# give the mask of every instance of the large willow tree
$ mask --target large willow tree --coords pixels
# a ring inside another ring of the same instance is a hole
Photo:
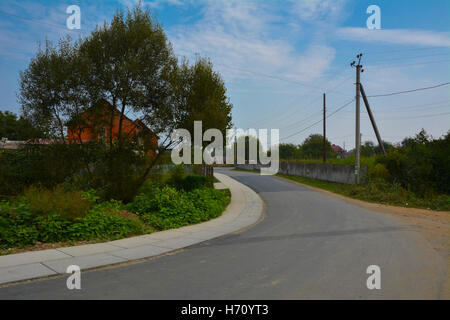
[[[107,101],[112,107],[108,109],[110,121],[108,139],[105,144],[96,146],[96,150],[102,150],[101,156],[84,157],[85,169],[91,178],[108,187],[110,197],[131,200],[139,186],[143,183],[162,152],[178,142],[170,139],[172,130],[179,128],[189,128],[195,120],[205,121],[204,129],[213,128],[225,129],[230,126],[232,106],[228,101],[224,84],[219,75],[214,72],[210,63],[202,59],[191,66],[185,61],[179,66],[170,44],[161,26],[148,11],[139,6],[125,13],[118,11],[110,22],[96,28],[90,35],[75,42],[68,38],[61,39],[56,46],[47,41],[44,49],[40,49],[27,68],[20,76],[20,92],[19,97],[24,115],[48,135],[66,144],[66,123],[76,128],[97,127],[99,119],[86,119],[80,115],[99,101]],[[152,159],[139,158],[138,154],[146,155],[148,150],[136,154],[137,145],[130,142],[124,129],[124,121],[126,117],[140,120],[159,137],[158,149]],[[112,131],[112,122],[119,113],[118,133]]]

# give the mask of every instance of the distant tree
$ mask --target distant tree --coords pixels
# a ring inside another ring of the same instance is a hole
[[[361,145],[361,147],[360,152],[361,156],[369,157],[374,155],[375,153],[375,144],[371,141],[366,141],[365,143]]]
[[[279,147],[279,153],[280,159],[295,159],[298,155],[299,151],[298,146],[296,146],[293,144],[280,144]]]
[[[302,158],[307,159],[319,159],[323,157],[323,136],[319,134],[312,134],[307,138],[306,138],[300,147],[300,154]],[[326,147],[327,157],[335,156],[331,147],[331,143],[326,139]]]
[[[382,142],[385,150],[387,152],[394,149],[395,148],[393,144],[389,142],[383,140]],[[377,154],[382,154],[382,150],[380,146],[377,144],[374,149],[374,153]]]
[[[369,157],[373,156],[377,154],[382,154],[382,150],[380,146],[371,141],[366,141],[365,143],[361,145],[360,151],[360,155],[362,156]],[[386,152],[393,149],[394,147],[395,146],[391,143],[386,141],[383,141],[383,145]]]
[[[37,128],[28,120],[22,117],[18,118],[17,119],[17,115],[11,112],[7,111],[4,112],[0,111],[0,138],[6,138],[9,140],[24,141],[32,139],[40,138],[44,137],[43,133]]]
[[[180,118],[179,123],[180,127],[188,130],[193,137],[194,131],[194,121],[202,121],[202,126],[203,132],[211,128],[220,130],[225,138],[227,128],[229,130],[232,126],[231,117],[232,106],[226,94],[226,87],[220,75],[214,70],[211,62],[205,58],[198,58],[192,66],[185,60],[181,63],[178,73],[176,97],[180,103],[177,111]]]

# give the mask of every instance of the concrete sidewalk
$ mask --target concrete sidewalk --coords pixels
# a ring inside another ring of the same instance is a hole
[[[220,181],[219,188],[229,188],[231,193],[231,203],[220,217],[203,223],[141,236],[129,238],[103,243],[93,244],[30,252],[0,256],[0,284],[32,279],[66,273],[67,266],[77,265],[83,270],[131,261],[160,255],[240,230],[257,222],[262,215],[263,203],[259,196],[250,188],[223,174],[215,173],[216,178]]]

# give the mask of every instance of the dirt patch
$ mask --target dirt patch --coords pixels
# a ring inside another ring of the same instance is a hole
[[[31,246],[24,248],[16,248],[6,249],[0,250],[0,256],[4,255],[22,253],[32,251],[38,251],[50,249],[54,249],[72,246],[76,246],[80,245],[91,244],[100,242],[102,241],[72,241],[71,242],[67,242],[45,243],[37,242],[32,246]]]
[[[137,218],[139,217],[135,214],[125,210],[123,210],[119,211],[111,212],[111,214],[122,217],[125,219]]]
[[[417,227],[417,231],[421,233],[429,242],[434,249],[445,259],[447,266],[446,280],[442,287],[441,294],[441,299],[450,300],[450,211],[436,211],[424,209],[399,207],[388,205],[367,202],[360,200],[350,198],[325,190],[307,185],[282,177],[277,178],[298,184],[338,199],[364,208],[370,210],[393,216],[403,221],[409,225]]]

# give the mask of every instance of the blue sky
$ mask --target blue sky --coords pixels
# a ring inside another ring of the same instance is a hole
[[[330,113],[354,98],[354,70],[348,65],[360,51],[364,53],[362,64],[366,67],[361,79],[369,96],[430,86],[450,81],[450,0],[419,1],[409,0],[368,1],[362,0],[291,0],[266,1],[234,0],[150,0],[142,2],[151,9],[165,29],[177,55],[194,60],[196,54],[209,57],[226,82],[230,99],[234,106],[233,121],[237,128],[278,128],[283,142],[301,143],[310,133],[321,133],[321,124],[309,127],[321,119],[322,93],[327,92],[327,107]],[[20,108],[16,100],[19,71],[25,69],[30,59],[36,52],[38,41],[55,40],[68,33],[75,37],[86,35],[99,23],[110,20],[116,9],[134,5],[138,1],[91,1],[79,0],[57,1],[24,1],[2,0],[0,4],[0,110],[19,112]],[[437,138],[450,130],[450,85],[436,89],[392,96],[369,99],[382,136],[386,141],[399,142],[403,137],[413,135],[423,128]],[[354,147],[354,102],[327,119],[327,134],[332,142],[350,149]],[[81,6],[82,28],[79,32],[66,30],[66,7],[74,4]],[[368,30],[366,26],[367,15],[366,10],[369,5],[378,5],[381,10],[381,30]],[[363,112],[361,127],[363,141],[375,139],[367,114]]]

